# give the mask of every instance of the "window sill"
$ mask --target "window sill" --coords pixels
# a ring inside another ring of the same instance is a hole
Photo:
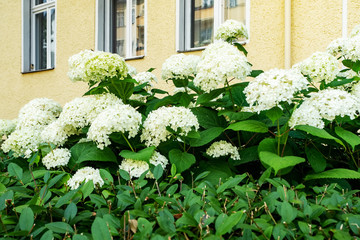
[[[125,61],[131,60],[142,59],[146,56],[144,55],[140,55],[142,56],[136,56],[124,58]]]
[[[47,69],[42,69],[30,71],[26,71],[20,72],[23,74],[34,73],[38,72],[42,72],[47,71],[54,70],[54,68],[51,68]]]
[[[192,49],[182,50],[177,50],[178,53],[182,53],[191,52],[200,51],[204,50],[207,46],[203,46],[205,47],[190,48]]]

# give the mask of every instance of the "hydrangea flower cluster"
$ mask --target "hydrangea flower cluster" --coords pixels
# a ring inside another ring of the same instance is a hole
[[[32,152],[37,150],[39,145],[42,141],[40,135],[45,126],[55,120],[60,113],[61,112],[61,108],[60,104],[51,99],[43,98],[39,98],[31,101],[22,108],[19,113],[18,118],[18,122],[16,127],[14,131],[8,136],[7,140],[3,143],[1,147],[4,152],[9,152],[11,149],[14,153],[14,156],[18,157],[23,156],[29,158]]]
[[[360,35],[360,24],[358,25],[356,25],[352,30],[349,36],[351,38],[356,37]]]
[[[82,81],[91,84],[97,83],[103,81],[107,78],[115,77],[116,76],[121,79],[127,75],[128,69],[123,58],[116,54],[106,52],[98,51],[92,51],[86,50],[74,55],[69,58],[69,70],[68,74],[69,78],[73,81]]]
[[[240,156],[237,147],[236,147],[229,143],[223,140],[219,140],[221,141],[214,142],[206,151],[206,154],[214,158],[218,158],[218,157],[230,155],[230,159],[231,158],[234,160],[240,160]]]
[[[319,128],[324,128],[324,123],[321,119],[325,119],[329,121],[333,121],[337,115],[343,117],[348,116],[352,119],[358,116],[358,113],[360,109],[360,103],[359,99],[355,96],[343,90],[337,89],[326,89],[312,94],[310,98],[305,99],[301,106],[294,111],[289,121],[289,124],[291,128],[297,125],[308,125],[313,126]]]
[[[281,109],[280,102],[286,102],[291,103],[295,93],[307,88],[308,82],[306,78],[299,72],[293,69],[288,70],[278,69],[272,69],[263,73],[258,76],[252,81],[249,84],[244,90],[245,96],[246,94],[246,99],[250,106],[245,110],[252,112],[259,112],[264,110],[268,110],[278,105]]]
[[[251,67],[246,58],[237,48],[230,44],[226,42],[222,41],[218,41],[211,44],[204,50],[200,61],[197,66],[197,74],[194,80],[195,86],[199,87],[206,92],[210,92],[212,90],[217,88],[221,84],[225,84],[226,80],[230,77],[234,77],[241,80],[245,79],[247,75],[249,75],[251,71]]]
[[[293,68],[298,68],[303,75],[308,75],[313,82],[318,83],[325,79],[325,83],[329,83],[334,80],[336,76],[339,72],[339,64],[336,58],[332,55],[328,53],[324,52],[316,52],[302,62],[294,66]]]
[[[121,169],[127,172],[129,172],[131,178],[136,177],[134,178],[139,178],[145,171],[149,170],[149,165],[148,163],[144,161],[128,159],[124,159],[119,167]],[[161,165],[163,169],[165,169],[169,162],[167,158],[159,153],[158,152],[154,152],[153,156],[150,158],[149,162],[153,165],[155,166],[160,164]],[[147,178],[154,178],[153,174],[149,171],[146,175]]]
[[[39,125],[44,126],[54,121],[58,117],[62,110],[61,105],[55,101],[51,99],[45,98],[37,98],[32,100],[21,108],[19,112],[18,119],[17,129],[28,127],[39,126]]]
[[[49,170],[51,168],[53,168],[61,166],[66,166],[68,163],[70,159],[71,155],[70,150],[65,148],[57,148],[47,154],[42,160],[43,165]]]
[[[126,64],[128,70],[128,74],[132,77],[134,77],[137,73],[137,69],[134,67],[128,64]]]
[[[138,86],[139,85],[146,83],[149,85],[144,88],[150,94],[153,87],[152,81],[153,82],[158,82],[156,77],[153,73],[149,72],[140,72],[134,76],[134,79],[138,82]]]
[[[219,40],[230,41],[238,39],[247,39],[248,37],[248,33],[246,28],[244,24],[240,22],[235,20],[229,19],[224,22],[224,23],[220,25],[215,33],[215,39]]]
[[[199,56],[191,55],[186,55],[182,53],[180,54],[176,54],[171,56],[167,59],[165,61],[162,66],[162,79],[166,80],[169,79],[184,79],[195,74],[196,72],[197,65],[200,59],[200,57]]]
[[[190,109],[183,107],[160,107],[149,114],[143,125],[144,128],[141,137],[141,141],[145,141],[146,146],[158,146],[161,142],[165,141],[171,137],[171,133],[167,129],[169,126],[172,130],[176,131],[180,130],[179,135],[184,136],[188,134],[192,130],[196,130],[200,127],[196,116],[192,113]]]
[[[0,119],[0,138],[5,135],[9,135],[15,130],[17,123],[17,118],[16,120],[12,120]]]
[[[119,104],[114,106],[113,106],[106,109],[98,115],[91,125],[88,132],[88,138],[97,143],[97,147],[101,149],[111,144],[109,139],[109,135],[114,132],[119,132],[123,133],[127,132],[130,138],[135,136],[138,132],[142,119],[141,114],[129,105]]]
[[[339,38],[334,40],[328,45],[327,50],[327,52],[332,55],[336,57],[337,56],[342,54],[340,53],[342,53],[347,41],[347,38]]]
[[[68,180],[67,185],[73,190],[77,189],[84,181],[85,183],[91,180],[93,181],[94,185],[99,184],[100,188],[104,183],[104,182],[100,175],[100,173],[99,169],[95,169],[91,167],[85,167],[78,170],[77,171],[72,177],[72,178]]]

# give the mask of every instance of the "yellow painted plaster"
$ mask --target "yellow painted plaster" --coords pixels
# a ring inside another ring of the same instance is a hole
[[[350,33],[353,28],[357,25],[360,24],[360,1],[358,0],[348,0],[348,33]]]

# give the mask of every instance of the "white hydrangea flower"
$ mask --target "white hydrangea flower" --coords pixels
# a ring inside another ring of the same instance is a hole
[[[93,51],[85,50],[69,58],[69,70],[68,77],[73,81],[82,81],[90,83],[96,83],[105,80],[108,76],[109,78],[117,76],[121,78],[127,75],[128,70],[126,65],[124,59],[117,54],[99,51]]]
[[[44,126],[56,120],[62,110],[61,105],[53,100],[46,98],[37,98],[32,100],[21,108],[19,112],[18,119],[17,129],[35,126],[40,125]]]
[[[41,137],[40,135],[44,127],[40,125],[36,126],[28,127],[22,127],[21,129],[17,129],[9,135],[7,139],[5,140],[1,146],[1,147],[4,152],[9,152],[11,149],[14,153],[14,156],[17,157],[23,156],[28,159],[31,155],[31,153],[37,151],[39,145],[42,141]]]
[[[78,170],[77,171],[72,177],[72,178],[68,180],[67,185],[73,190],[77,189],[84,181],[85,183],[91,180],[93,181],[94,185],[99,184],[100,188],[104,183],[104,182],[100,175],[100,173],[99,169],[95,169],[91,167],[85,167]]]
[[[152,81],[153,82],[158,82],[156,77],[153,73],[149,72],[140,72],[134,76],[134,79],[138,82],[138,86],[139,85],[146,83],[149,85],[144,88],[150,94],[153,87]]]
[[[352,38],[349,38],[344,45],[342,51],[342,57],[345,59],[347,59],[355,62],[359,60],[360,58],[360,35],[359,35]]]
[[[137,73],[137,72],[136,68],[126,63],[127,68],[128,70],[128,74],[132,77],[134,77]]]
[[[66,166],[68,163],[70,159],[71,155],[70,150],[65,148],[57,148],[47,154],[42,160],[43,165],[49,170],[51,168],[53,168],[61,166]]]
[[[147,101],[147,96],[139,94],[132,94],[129,99],[132,100],[144,103]]]
[[[42,141],[47,143],[51,143],[58,146],[62,146],[67,140],[70,135],[76,134],[79,132],[74,128],[70,129],[70,124],[66,129],[63,124],[60,120],[57,120],[51,123],[52,124],[47,125],[41,133],[41,137]]]
[[[17,119],[14,120],[0,119],[0,138],[1,140],[1,136],[8,135],[12,133],[15,129],[17,124]]]
[[[356,25],[352,30],[349,36],[351,38],[356,37],[360,35],[360,24],[358,25]]]
[[[336,56],[341,55],[348,39],[346,38],[339,38],[334,40],[328,45],[327,50],[327,52],[332,55],[336,57]]]
[[[192,113],[190,109],[183,107],[161,107],[157,109],[149,113],[149,114],[143,125],[144,128],[141,137],[141,141],[145,141],[146,146],[159,146],[160,142],[165,141],[171,137],[171,133],[165,128],[169,127],[175,131],[180,130],[179,136],[184,136],[188,134],[191,130],[196,130],[200,127],[196,116]]]
[[[195,86],[199,87],[206,92],[210,92],[212,90],[217,88],[220,84],[224,84],[227,78],[234,77],[241,80],[245,79],[247,75],[249,75],[251,71],[251,67],[246,58],[237,48],[230,44],[226,42],[220,41],[214,42],[216,43],[211,44],[204,50],[200,61],[197,66],[197,74],[194,80]]]
[[[299,72],[293,69],[287,70],[272,69],[263,73],[258,76],[252,81],[249,84],[244,90],[244,94],[246,95],[246,99],[250,106],[246,110],[252,112],[259,112],[264,110],[268,110],[278,105],[281,109],[280,102],[286,102],[291,103],[295,93],[307,88],[308,82],[306,78]]]
[[[119,104],[114,106],[109,107],[99,114],[95,120],[92,123],[89,129],[87,137],[97,143],[97,147],[101,149],[111,144],[109,139],[109,135],[114,132],[120,132],[124,133],[127,132],[130,138],[135,136],[138,132],[141,122],[142,118],[141,114],[129,105]]]
[[[121,169],[127,172],[129,172],[131,178],[136,177],[134,178],[139,178],[145,171],[149,170],[149,165],[147,162],[143,161],[128,159],[124,159],[119,167]],[[165,169],[169,162],[167,158],[159,153],[155,151],[153,155],[150,159],[149,161],[152,165],[156,166],[160,164],[163,169]],[[154,178],[153,174],[149,171],[146,175],[147,178]]]
[[[240,160],[240,156],[239,153],[238,148],[227,142],[223,140],[219,140],[221,141],[214,142],[206,151],[206,154],[212,157],[217,158],[223,156],[231,155],[229,156],[234,160]]]
[[[225,41],[229,40],[242,39],[248,39],[248,33],[246,28],[244,24],[240,22],[235,20],[229,19],[224,22],[224,23],[220,25],[215,33],[215,39],[219,40],[221,39]]]
[[[115,106],[123,104],[122,100],[115,95],[111,93],[103,93],[105,94],[100,94],[94,95],[95,101],[93,110],[89,113],[88,117],[89,123],[92,123],[102,111],[104,111],[106,108]]]
[[[359,99],[360,99],[360,82],[358,82],[352,86],[351,93],[353,95]]]
[[[349,116],[351,120],[357,117],[360,109],[360,103],[359,99],[355,96],[343,90],[337,89],[325,89],[315,93],[312,93],[310,98],[305,99],[301,106],[295,110],[289,122],[290,127],[294,128],[293,127],[297,125],[308,124],[306,125],[314,126],[322,129],[325,126],[319,122],[319,118],[328,120],[333,121],[337,115],[342,117]]]
[[[200,58],[199,56],[191,55],[186,55],[182,53],[178,54],[176,54],[171,56],[167,59],[165,61],[162,66],[162,79],[166,80],[169,79],[184,79],[196,73],[196,68],[198,61],[199,63]]]
[[[318,83],[325,79],[325,83],[329,83],[334,80],[339,71],[339,64],[337,58],[332,55],[328,53],[324,52],[316,52],[296,66],[299,68],[303,75],[308,75],[313,82]]]

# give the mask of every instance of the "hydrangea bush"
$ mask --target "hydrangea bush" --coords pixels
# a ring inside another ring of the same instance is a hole
[[[1,234],[10,239],[17,236],[35,238],[111,239],[111,236],[132,239],[187,239],[191,238],[226,239],[248,238],[267,239],[303,238],[314,239],[332,238],[345,239],[349,236],[359,236],[358,199],[352,197],[358,185],[360,158],[359,116],[360,111],[359,86],[360,56],[358,52],[358,30],[354,30],[349,39],[341,39],[330,44],[327,52],[318,52],[289,69],[254,70],[248,61],[246,48],[234,40],[248,37],[244,25],[229,20],[215,33],[216,41],[208,46],[200,56],[180,54],[169,57],[162,66],[162,79],[176,87],[174,94],[158,89],[152,84],[157,80],[151,69],[138,73],[116,54],[85,50],[69,58],[69,78],[74,82],[83,81],[88,83],[89,89],[83,96],[71,100],[62,107],[53,100],[42,98],[32,100],[21,109],[17,120],[0,120],[1,146],[0,206]],[[316,192],[316,199],[306,200],[310,191]],[[331,189],[321,185],[333,183]],[[238,185],[247,177],[246,184]],[[327,217],[332,220],[322,224]],[[330,198],[327,191],[335,195]]]

